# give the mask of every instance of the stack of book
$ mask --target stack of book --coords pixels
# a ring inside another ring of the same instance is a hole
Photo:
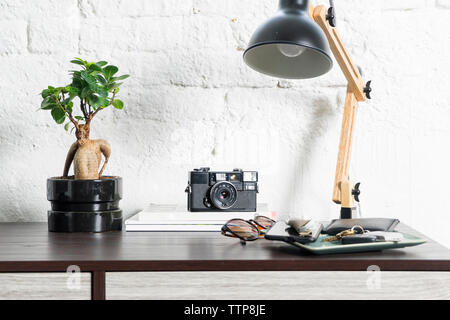
[[[258,205],[258,212],[188,212],[185,205],[172,205],[150,204],[148,208],[138,213],[125,221],[125,227],[126,231],[211,231],[220,232],[223,225],[229,220],[236,218],[247,220],[252,219],[256,216],[263,215],[273,219],[275,218],[275,213],[269,212],[265,204]]]

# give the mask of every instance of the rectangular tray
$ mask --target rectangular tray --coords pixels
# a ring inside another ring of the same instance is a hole
[[[331,242],[322,242],[322,239],[329,237],[328,235],[321,235],[315,242],[304,244],[297,242],[291,242],[292,245],[299,247],[308,251],[314,254],[321,255],[326,254],[349,253],[365,252],[374,251],[378,251],[388,249],[394,249],[415,246],[422,244],[426,242],[426,240],[415,236],[403,233],[404,240],[399,242],[378,242],[370,243],[352,244],[342,245],[339,241]]]

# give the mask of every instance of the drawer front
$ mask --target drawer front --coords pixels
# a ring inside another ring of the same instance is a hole
[[[68,299],[81,300],[89,300],[91,297],[90,285],[91,277],[90,273],[79,273],[75,274],[59,273],[0,273],[0,300],[64,300]]]
[[[386,272],[373,271],[369,272],[137,272],[133,273],[121,272],[106,274],[106,299],[190,299],[201,300],[218,299],[237,300],[244,299],[253,300],[268,299],[272,300],[285,299],[294,299],[298,300],[311,299],[450,299],[450,272]]]

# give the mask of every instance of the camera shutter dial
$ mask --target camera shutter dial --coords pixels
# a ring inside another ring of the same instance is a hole
[[[224,181],[215,184],[211,189],[210,194],[210,198],[213,205],[218,209],[225,210],[230,208],[236,203],[237,199],[237,191],[234,185],[229,182]]]

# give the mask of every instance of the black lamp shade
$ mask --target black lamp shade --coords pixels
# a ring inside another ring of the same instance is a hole
[[[278,78],[293,79],[305,79],[317,77],[326,73],[331,69],[333,64],[327,40],[323,32],[317,24],[309,17],[308,12],[309,0],[280,0],[279,9],[276,15],[260,26],[252,36],[247,49],[244,54],[244,62],[253,69],[261,73]]]

